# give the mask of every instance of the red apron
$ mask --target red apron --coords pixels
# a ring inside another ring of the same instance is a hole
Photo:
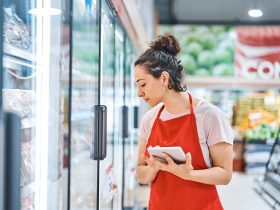
[[[159,171],[155,180],[151,183],[151,187],[149,205],[149,210],[222,210],[223,208],[220,202],[218,194],[215,185],[211,185],[185,180],[182,179],[168,172],[163,171]],[[149,157],[147,150],[148,146],[181,146],[185,153],[190,152],[192,156],[192,163],[194,170],[203,169],[207,169],[207,166],[205,162],[199,142],[195,118],[192,105],[192,96],[189,94],[191,113],[186,115],[165,121],[161,121],[159,118],[164,106],[160,110],[153,125],[151,133],[146,148],[145,155]]]

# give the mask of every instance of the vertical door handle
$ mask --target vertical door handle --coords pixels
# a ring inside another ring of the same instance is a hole
[[[128,106],[122,106],[123,124],[122,122],[122,136],[123,138],[127,138],[129,136],[128,127]]]
[[[5,158],[7,158],[5,161],[5,172],[4,170],[5,178],[5,197],[4,202],[5,210],[16,210],[20,209],[21,200],[20,199],[20,180],[21,158],[21,120],[16,114],[12,113],[4,113],[4,138]]]
[[[134,116],[133,123],[133,128],[138,128],[139,126],[138,116],[139,114],[139,107],[138,106],[134,106],[133,109]]]
[[[93,107],[94,117],[94,133],[93,137],[91,154],[91,158],[95,160],[102,160],[106,157],[107,147],[107,107],[103,105],[96,105]]]

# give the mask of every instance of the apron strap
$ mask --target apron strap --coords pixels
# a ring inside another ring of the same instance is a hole
[[[160,115],[164,108],[164,104],[160,109],[157,115],[156,119],[159,119]]]
[[[190,105],[191,112],[192,116],[194,114],[192,102],[192,97],[188,92]]]

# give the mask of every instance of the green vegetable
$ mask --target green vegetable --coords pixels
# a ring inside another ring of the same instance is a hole
[[[186,47],[185,52],[191,55],[196,58],[201,52],[203,49],[201,45],[197,42],[192,42],[187,46]]]
[[[218,49],[215,51],[215,55],[216,63],[231,63],[233,62],[233,58],[231,54],[228,50],[224,49]]]
[[[216,48],[217,46],[217,42],[215,36],[212,34],[207,33],[205,34],[201,34],[200,38],[199,39],[200,42],[204,49],[208,50],[212,50]]]
[[[211,74],[211,73],[208,69],[204,68],[200,68],[195,71],[195,75],[200,76],[210,76]]]
[[[210,27],[211,32],[216,35],[218,35],[226,32],[227,30],[225,26],[214,26]]]
[[[199,54],[198,59],[198,63],[200,67],[202,67],[209,68],[213,66],[215,62],[215,58],[214,54],[210,51],[203,51],[203,52]]]
[[[183,67],[185,69],[186,73],[191,75],[194,74],[195,70],[196,70],[197,66],[195,59],[190,55],[186,54],[184,54],[180,56]]]
[[[234,69],[233,64],[230,64],[223,63],[216,65],[212,70],[212,75],[217,76],[233,76]]]

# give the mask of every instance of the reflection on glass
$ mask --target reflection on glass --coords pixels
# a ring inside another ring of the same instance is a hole
[[[99,60],[98,29],[97,11],[96,6],[96,1],[85,1],[73,0],[73,38],[72,77],[72,98],[71,123],[72,123],[71,142],[71,210],[80,209],[96,209],[97,184],[97,161],[90,159],[90,154],[94,135],[93,130],[94,126],[93,121],[93,117],[92,107],[98,104],[98,64]]]
[[[17,113],[21,118],[22,129],[21,132],[22,140],[21,145],[21,210],[30,209],[66,209],[65,194],[63,192],[67,168],[63,169],[63,138],[68,135],[67,109],[68,91],[68,84],[62,84],[62,80],[68,80],[69,72],[68,58],[69,54],[69,14],[64,12],[53,16],[38,16],[29,14],[28,10],[38,7],[43,9],[52,7],[62,11],[62,8],[69,3],[66,1],[51,1],[45,2],[27,1],[5,0],[2,9],[4,16],[4,29],[3,33],[4,51],[3,63],[4,67],[3,76],[4,85],[3,94],[3,105],[5,110]]]
[[[115,102],[116,97],[115,94],[117,85],[114,78],[117,73],[121,71],[116,67],[115,60],[115,49],[114,44],[117,38],[115,35],[115,29],[113,15],[105,1],[102,4],[101,29],[101,47],[102,51],[101,58],[101,85],[100,89],[101,99],[101,104],[107,105],[107,155],[100,165],[100,178],[99,182],[100,186],[100,209],[119,209],[121,206],[120,202],[121,190],[121,168],[118,168],[118,165],[121,160],[121,151],[118,146],[120,142],[116,135],[114,135],[120,131],[119,125],[120,125],[121,114],[114,112],[118,107],[118,112],[120,112],[120,107]]]

